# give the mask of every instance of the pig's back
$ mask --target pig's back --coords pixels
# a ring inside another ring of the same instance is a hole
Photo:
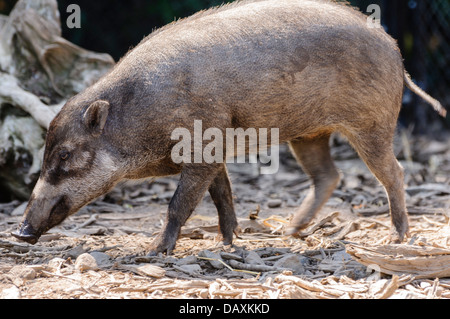
[[[365,106],[360,96],[370,96],[376,100],[376,96],[404,86],[402,81],[392,81],[393,77],[402,79],[403,65],[395,41],[382,30],[368,28],[365,16],[352,8],[329,1],[315,0],[262,0],[258,1],[244,1],[200,13],[155,31],[125,57],[116,68],[116,72],[135,70],[151,84],[152,95],[158,94],[157,100],[166,115],[171,107],[176,115],[178,110],[188,108],[200,119],[207,121],[212,109],[229,115],[223,117],[223,126],[256,127],[278,127],[282,121],[295,132],[305,133],[310,128],[325,123],[330,126],[343,124],[339,117],[350,102],[356,107],[355,112],[365,113],[373,111],[370,104]],[[308,119],[308,123],[299,123],[299,119],[313,113],[316,117]],[[281,131],[281,140],[292,138],[287,131]],[[219,128],[221,123],[209,123]],[[153,105],[155,112],[159,108]]]
[[[314,26],[331,27],[336,26],[359,27],[366,29],[367,18],[361,13],[349,6],[325,0],[252,0],[248,1],[241,1],[197,13],[192,16],[172,23],[155,31],[143,40],[133,53],[146,55],[150,52],[157,54],[161,48],[167,58],[170,53],[169,49],[184,45],[188,45],[197,48],[204,46],[239,44],[240,41],[245,42],[252,39],[265,38],[268,34],[272,38],[281,38],[290,36],[294,33],[305,32],[309,28]]]

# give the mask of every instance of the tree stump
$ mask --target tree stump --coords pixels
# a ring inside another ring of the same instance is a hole
[[[0,14],[0,201],[15,198],[26,200],[30,195],[39,174],[42,161],[46,129],[68,98],[80,92],[95,82],[114,65],[114,61],[110,55],[91,52],[73,44],[61,37],[61,22],[56,0],[19,0],[8,17]]]

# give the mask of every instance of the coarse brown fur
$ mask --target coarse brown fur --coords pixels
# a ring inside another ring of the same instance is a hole
[[[386,189],[390,204],[393,240],[402,241],[409,228],[404,196],[402,170],[394,156],[392,144],[405,84],[442,111],[440,104],[415,86],[406,74],[401,55],[395,41],[381,29],[368,28],[366,17],[349,6],[326,0],[247,0],[204,11],[193,16],[173,23],[151,34],[119,61],[115,68],[94,85],[70,100],[54,120],[49,129],[42,173],[26,211],[22,224],[16,236],[34,243],[42,233],[124,179],[135,179],[181,173],[178,187],[169,205],[166,224],[149,251],[153,253],[173,250],[181,227],[208,190],[218,210],[220,229],[226,243],[230,243],[237,225],[226,166],[222,163],[175,164],[171,158],[171,150],[175,143],[170,135],[177,127],[193,130],[194,120],[201,120],[204,128],[217,128],[224,132],[228,128],[279,128],[280,143],[288,142],[298,161],[313,182],[310,192],[291,222],[290,230],[293,234],[307,225],[330,196],[339,179],[330,155],[329,138],[334,131],[347,137],[360,156]]]

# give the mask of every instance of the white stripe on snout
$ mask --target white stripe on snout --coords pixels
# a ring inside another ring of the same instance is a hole
[[[96,155],[95,160],[93,164],[89,169],[89,173],[84,176],[81,181],[76,178],[70,179],[70,182],[72,185],[71,189],[80,189],[80,182],[82,182],[83,188],[88,192],[96,192],[112,182],[117,183],[116,179],[118,179],[116,175],[119,170],[119,166],[115,164],[114,158],[110,156],[110,154],[104,151],[98,151]]]
[[[116,172],[118,169],[118,167],[114,161],[114,160],[107,152],[101,151],[97,153],[96,164],[103,169],[104,169],[110,172]]]
[[[51,193],[52,192],[54,187],[43,180],[43,178],[39,178],[34,188],[33,193],[36,198],[39,197],[46,197],[46,193],[50,192]]]
[[[89,192],[96,192],[106,184],[110,183],[112,179],[117,179],[113,176],[119,171],[119,166],[115,163],[114,158],[109,155],[109,153],[102,151],[98,151],[93,166],[85,169],[89,169],[89,173],[82,177],[70,176],[62,178],[57,185],[52,185],[46,181],[41,177],[36,184],[33,192],[34,198],[47,199],[54,198],[55,196],[68,195],[75,202],[79,201],[77,199],[84,201],[84,197],[89,197]],[[83,153],[81,157],[74,164],[78,166],[77,169],[84,169],[78,165],[86,161],[86,154]]]

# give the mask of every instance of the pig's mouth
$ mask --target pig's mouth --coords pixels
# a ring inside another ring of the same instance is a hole
[[[32,226],[28,220],[27,215],[34,213],[30,211],[25,213],[25,217],[19,227],[16,231],[11,233],[11,235],[20,240],[32,244],[36,244],[41,235],[48,230],[53,227],[59,224],[69,215],[69,211],[68,202],[66,196],[61,196],[52,207],[47,220],[37,230]]]
[[[22,241],[24,241],[33,245],[36,244],[40,236],[37,231],[36,232],[30,224],[29,224],[27,220],[26,220],[18,227],[20,228],[16,231],[11,233],[11,235],[18,239]]]

